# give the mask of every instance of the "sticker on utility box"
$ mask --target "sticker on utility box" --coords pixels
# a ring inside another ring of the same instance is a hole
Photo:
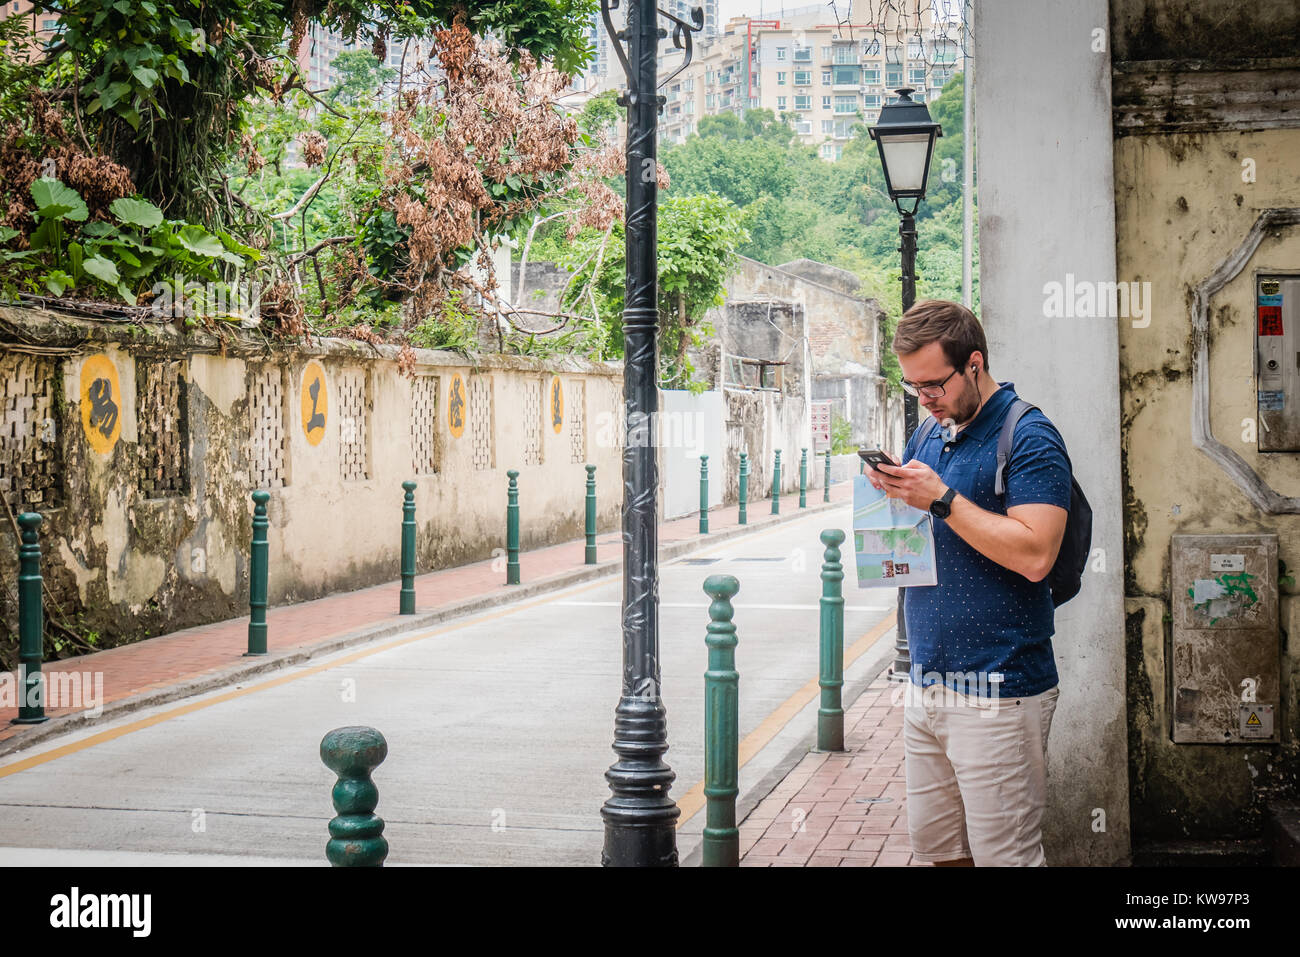
[[[1284,334],[1281,306],[1271,306],[1259,305],[1257,309],[1258,323],[1258,336],[1280,336]]]
[[[1240,708],[1240,737],[1245,738],[1273,738],[1273,705],[1242,704]]]
[[[1212,554],[1210,558],[1210,570],[1215,572],[1226,571],[1244,571],[1244,554]]]
[[[1258,409],[1261,411],[1283,411],[1285,404],[1285,393],[1281,390],[1258,390]]]

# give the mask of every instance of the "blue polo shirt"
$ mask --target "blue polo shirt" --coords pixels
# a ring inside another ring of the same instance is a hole
[[[937,585],[906,587],[904,602],[913,683],[924,686],[941,683],[967,695],[1009,697],[1041,694],[1058,684],[1051,640],[1054,630],[1054,608],[1047,580],[1035,582],[985,557],[949,528],[945,520],[934,518]],[[935,425],[917,449],[920,426],[908,441],[902,461],[916,459],[930,466],[946,484],[981,508],[1003,516],[1013,505],[1047,503],[1068,509],[1071,497],[1071,467],[1062,437],[1039,409],[1028,410],[1017,423],[1005,476],[1005,507],[994,491],[998,439],[1006,415],[1016,396],[1012,382],[1002,382],[973,419],[947,443],[942,426]]]

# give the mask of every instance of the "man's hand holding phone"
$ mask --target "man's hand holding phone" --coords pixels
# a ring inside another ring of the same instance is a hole
[[[860,449],[858,453],[860,457],[869,467],[866,472],[867,480],[878,490],[885,490],[885,486],[881,480],[884,473],[878,471],[877,466],[883,464],[894,466],[899,464],[886,452],[879,449]]]

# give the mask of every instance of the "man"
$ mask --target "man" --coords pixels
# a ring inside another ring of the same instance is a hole
[[[908,441],[900,466],[883,465],[867,474],[875,487],[933,515],[937,585],[906,587],[904,610],[912,667],[904,720],[909,833],[915,858],[941,865],[1045,865],[1040,824],[1046,802],[1046,744],[1059,689],[1051,642],[1054,608],[1046,578],[1061,546],[1071,495],[1071,469],[1063,440],[1044,413],[1032,408],[1017,422],[1005,476],[1005,501],[995,493],[996,452],[1003,421],[1016,396],[1013,383],[992,380],[985,334],[974,314],[956,302],[920,301],[901,319],[893,342],[903,373],[903,385],[938,422],[923,440],[925,420]]]

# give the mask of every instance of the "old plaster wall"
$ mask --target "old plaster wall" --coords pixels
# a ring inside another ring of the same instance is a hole
[[[1300,565],[1300,516],[1263,514],[1215,462],[1191,443],[1192,363],[1191,291],[1242,241],[1264,208],[1300,206],[1300,182],[1294,157],[1300,154],[1300,129],[1126,136],[1115,143],[1119,275],[1150,282],[1154,308],[1149,327],[1136,328],[1129,320],[1119,322],[1123,423],[1125,579],[1134,840],[1247,835],[1258,832],[1262,799],[1296,783],[1297,656],[1294,636],[1282,651],[1281,745],[1237,746],[1174,744],[1170,736],[1170,542],[1172,534],[1275,532],[1280,536],[1279,555],[1290,569]],[[1300,454],[1257,451],[1254,301],[1257,273],[1300,273],[1300,230],[1293,228],[1271,233],[1241,271],[1210,303],[1209,351],[1210,421],[1212,432],[1282,495],[1300,495]],[[1280,626],[1291,636],[1300,635],[1295,589],[1280,588]],[[1254,160],[1255,182],[1243,182],[1243,160]]]
[[[11,513],[35,509],[43,514],[44,571],[63,618],[100,632],[108,645],[246,613],[253,488],[270,491],[270,601],[294,602],[397,578],[403,480],[416,480],[418,571],[485,559],[504,546],[507,469],[520,472],[521,544],[525,550],[582,535],[586,464],[597,465],[598,528],[617,528],[621,501],[621,366],[569,360],[547,366],[518,358],[484,357],[475,368],[455,354],[418,351],[414,380],[398,373],[395,349],[322,339],[310,348],[276,348],[238,338],[223,345],[200,335],[182,337],[169,328],[81,322],[28,310],[0,309],[0,376],[8,401],[0,452],[0,490]],[[7,517],[0,517],[0,577],[14,583],[16,542]],[[11,630],[15,614],[10,589],[0,589],[5,627]],[[460,396],[460,422],[451,410]]]

